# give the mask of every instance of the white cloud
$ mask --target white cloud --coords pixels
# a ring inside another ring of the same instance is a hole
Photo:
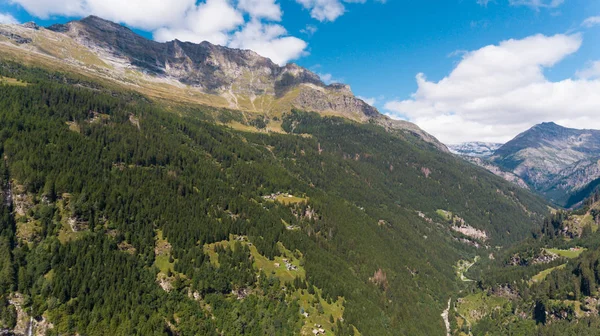
[[[336,0],[295,0],[300,4],[306,9],[310,10],[311,17],[320,21],[335,21],[339,16],[343,15],[345,11],[345,7],[340,1]]]
[[[462,60],[448,76],[437,82],[429,82],[423,73],[417,75],[418,90],[407,100],[388,101],[385,106],[390,116],[411,120],[446,143],[455,143],[477,140],[499,142],[506,141],[534,124],[545,121],[555,121],[570,127],[589,128],[600,128],[600,120],[596,117],[600,107],[600,80],[570,79],[554,82],[548,80],[544,75],[544,69],[553,66],[578,50],[583,42],[580,34],[550,36],[536,35],[520,40],[509,40],[464,54]]]
[[[328,73],[324,73],[326,74],[318,74],[321,80],[327,84],[331,83],[332,79],[332,75]]]
[[[600,61],[594,61],[596,62],[592,62],[589,66],[582,70],[578,71],[577,72],[576,74],[578,78],[585,79],[599,79],[600,77]]]
[[[68,16],[83,16],[93,14],[109,20],[121,22],[139,28],[152,30],[178,21],[184,18],[187,11],[193,9],[195,5],[195,0],[172,0],[168,1],[158,0],[65,0],[58,1],[54,0],[10,0],[12,3],[19,4],[27,11],[34,16],[46,19],[53,15]]]
[[[359,96],[357,96],[357,98],[362,100],[373,107],[377,100],[377,98],[370,98]]]
[[[280,6],[273,0],[239,0],[238,8],[248,13],[254,18],[261,18],[268,19],[274,21],[281,21],[282,12]]]
[[[251,49],[279,64],[283,64],[304,54],[307,44],[300,39],[288,35],[283,27],[269,22],[282,20],[282,12],[280,6],[275,0],[203,0],[199,3],[194,0],[78,0],[8,0],[12,3],[20,5],[32,15],[42,18],[48,18],[55,15],[79,17],[89,15],[96,15],[100,17],[152,32],[155,40],[163,42],[175,39],[198,43],[204,41],[226,46]]]
[[[590,28],[597,25],[600,25],[600,16],[593,16],[588,18],[582,23],[582,27],[583,26]]]
[[[530,7],[536,10],[538,10],[541,8],[556,8],[563,4],[565,0],[509,0],[510,5],[515,6],[525,6]]]
[[[332,74],[328,73],[318,73],[317,71],[317,74],[320,78],[325,84],[340,83],[344,82],[344,80],[340,78],[334,78],[334,76]],[[317,68],[319,67],[321,66],[317,66]]]
[[[207,0],[207,1],[186,12],[184,19],[179,22],[176,22],[169,27],[160,28],[154,32],[154,39],[162,42],[172,40],[176,38],[185,41],[198,43],[206,40],[213,43],[223,45],[227,45],[229,38],[228,33],[232,31],[244,23],[244,19],[241,13],[231,6],[227,0]]]
[[[508,0],[509,4],[512,6],[525,6],[530,7],[538,11],[540,8],[556,8],[563,4],[565,0]],[[497,2],[494,0],[476,0],[477,4],[482,6],[487,7],[488,4],[492,2]]]
[[[302,5],[306,9],[310,11],[311,17],[319,21],[324,22],[331,22],[335,21],[338,17],[342,16],[346,11],[345,7],[343,3],[363,4],[367,2],[367,0],[296,0],[296,2]],[[386,0],[374,0],[379,3],[384,4],[388,1]]]
[[[300,32],[309,36],[311,36],[313,35],[317,32],[318,28],[314,25],[308,24],[304,29],[300,30]]]
[[[0,13],[0,24],[17,24],[19,23],[17,19],[12,16],[11,14],[5,13]]]
[[[80,0],[64,0],[57,4],[57,2],[53,0],[8,0],[12,4],[20,4],[26,11],[34,16],[44,19],[46,19],[53,15],[76,16],[85,15],[84,2]]]
[[[281,65],[285,64],[288,60],[298,58],[303,54],[307,44],[303,40],[287,35],[285,28],[276,24],[265,24],[257,20],[252,20],[244,26],[242,30],[235,33],[232,40],[229,45],[235,48],[251,49],[262,55],[269,57],[274,62]]]
[[[477,0],[477,2],[479,5],[487,7],[487,5],[491,2],[493,2],[493,0]]]

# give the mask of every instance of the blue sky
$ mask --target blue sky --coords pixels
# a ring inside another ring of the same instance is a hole
[[[521,108],[532,110],[524,112],[528,117],[508,124],[496,115],[486,123],[482,113],[504,114],[504,110],[487,108],[476,116],[464,106],[473,106],[476,98],[470,98],[468,92],[451,98],[465,101],[460,106],[450,107],[439,81],[447,77],[447,81],[460,85],[450,74],[462,64],[466,67],[465,54],[512,39],[525,41],[516,52],[526,57],[527,43],[538,48],[548,48],[549,53],[559,50],[549,65],[540,59],[522,67],[511,68],[515,73],[540,70],[547,84],[567,84],[568,80],[595,82],[599,76],[594,69],[595,62],[600,60],[600,24],[593,20],[584,25],[584,20],[600,16],[600,0],[501,0],[489,1],[475,0],[401,1],[283,0],[209,0],[215,14],[195,17],[185,13],[183,19],[176,13],[166,19],[162,8],[148,9],[144,1],[132,0],[129,8],[119,8],[121,0],[102,0],[107,6],[85,4],[100,0],[63,0],[58,4],[52,0],[1,0],[0,13],[11,15],[19,22],[33,21],[45,25],[94,14],[126,24],[147,37],[162,40],[176,38],[192,40],[208,39],[215,43],[251,49],[271,57],[280,63],[290,60],[319,73],[327,81],[339,81],[350,84],[355,94],[364,97],[389,116],[411,120],[448,143],[474,140],[505,141],[529,125],[550,119],[575,127],[585,127],[593,117],[594,102],[577,115],[578,121],[570,121],[569,111],[542,113],[529,102],[514,102],[506,109],[515,109],[505,113],[514,118]],[[528,38],[539,34],[549,38],[557,34],[570,38],[566,40],[541,41]],[[125,15],[137,2],[145,17]],[[542,80],[539,74],[531,74],[530,82],[516,84],[528,87]],[[426,80],[420,89],[415,77],[419,73],[425,74]],[[469,124],[470,131],[444,131]],[[547,95],[551,95],[564,86],[550,85]],[[186,8],[191,0],[172,0]],[[470,83],[487,83],[480,78],[469,78]],[[183,20],[195,21],[187,25],[174,22]],[[509,93],[491,89],[496,96]],[[504,62],[501,57],[488,67]],[[418,93],[420,98],[411,98],[412,93]],[[212,23],[210,17],[222,18]],[[205,2],[196,2],[199,9]],[[572,47],[564,46],[571,42],[575,43]],[[560,43],[563,49],[552,43]]]

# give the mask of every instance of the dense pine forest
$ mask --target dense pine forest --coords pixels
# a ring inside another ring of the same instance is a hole
[[[236,111],[155,101],[87,78],[4,62],[0,64],[0,76],[14,80],[0,83],[0,181],[2,188],[0,228],[0,329],[26,331],[31,317],[37,333],[95,335],[288,335],[321,333],[331,335],[433,335],[445,332],[441,314],[450,298],[471,287],[457,279],[455,265],[484,251],[514,244],[544,225],[547,205],[537,197],[451,155],[442,153],[409,133],[389,132],[380,127],[302,111],[286,111],[281,120],[285,134],[260,132],[269,116],[250,117]],[[571,265],[550,278],[557,289],[546,299],[534,295],[546,287],[532,287],[536,304],[547,305],[551,297],[579,299],[593,292],[600,278],[597,272],[598,253],[586,253],[580,265]],[[486,233],[488,238],[478,240],[451,229],[458,222]],[[243,121],[256,132],[242,132],[227,126],[229,120]],[[494,280],[480,281],[478,290],[493,287]],[[551,235],[540,230],[539,241]]]
[[[600,219],[600,194],[597,193],[587,200],[584,208],[574,211],[557,210],[547,217],[541,226],[532,232],[532,237],[521,243],[498,253],[492,258],[485,258],[468,272],[468,276],[476,280],[471,288],[467,289],[454,303],[455,311],[453,325],[454,335],[597,335],[600,326],[598,289],[600,285],[600,236],[596,233]]]

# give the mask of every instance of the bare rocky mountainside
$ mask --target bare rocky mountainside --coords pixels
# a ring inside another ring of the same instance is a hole
[[[93,16],[44,28],[34,24],[16,25],[0,25],[0,51],[21,62],[26,54],[26,61],[35,65],[51,63],[52,67],[75,68],[79,71],[99,76],[137,90],[152,97],[180,102],[195,103],[261,114],[276,118],[293,108],[329,115],[335,115],[361,122],[372,122],[383,126],[392,131],[397,130],[415,135],[443,151],[448,151],[444,145],[412,123],[393,120],[379,113],[376,109],[355,96],[348,85],[335,83],[327,85],[313,72],[293,64],[280,66],[250,50],[233,49],[204,42],[197,44],[177,40],[161,43],[149,40],[118,24]]]
[[[600,176],[600,130],[582,130],[566,128],[551,122],[537,125],[519,135],[501,147],[490,157],[491,161],[503,169],[512,172],[524,180],[532,188],[559,205],[571,207],[576,205],[589,196],[598,183]]]

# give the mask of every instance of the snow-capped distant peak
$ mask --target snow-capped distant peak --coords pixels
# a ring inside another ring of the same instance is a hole
[[[447,145],[450,151],[455,154],[468,156],[479,157],[486,157],[490,156],[499,148],[504,144],[497,143],[475,142],[467,142],[461,144],[451,145]]]

